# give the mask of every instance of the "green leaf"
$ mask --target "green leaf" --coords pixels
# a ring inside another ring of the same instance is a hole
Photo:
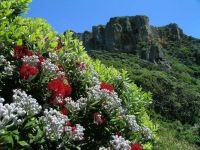
[[[12,145],[13,148],[14,142],[12,136],[10,136],[6,135],[8,136],[3,136],[3,138],[6,142],[7,143]]]
[[[30,146],[29,145],[27,142],[23,141],[19,141],[18,144],[24,147],[26,146]]]
[[[17,40],[17,45],[22,45],[23,43],[22,39],[18,39],[20,40]]]

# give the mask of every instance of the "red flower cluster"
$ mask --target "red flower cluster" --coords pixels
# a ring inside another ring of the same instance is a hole
[[[112,85],[108,83],[102,82],[100,85],[100,90],[104,89],[105,90],[109,91],[110,93],[114,91],[112,90],[114,90]]]
[[[93,116],[94,116],[94,122],[98,124],[103,124],[105,121],[104,117],[103,119],[100,113],[99,112],[95,112]]]
[[[64,115],[68,115],[69,112],[67,108],[65,107],[64,107],[59,111]]]
[[[29,64],[23,64],[20,69],[20,74],[21,78],[25,79],[29,79],[28,78],[33,76],[37,74],[38,73],[38,69],[36,67]]]
[[[135,144],[131,144],[131,150],[143,150],[141,145],[137,143],[133,143]]]
[[[32,51],[28,50],[28,48],[25,48],[27,47],[17,45],[17,46],[14,47],[14,56],[18,58],[21,58],[25,56],[32,56]]]
[[[48,84],[48,90],[52,92],[53,93],[53,97],[59,97],[64,98],[66,96],[70,96],[72,90],[70,85],[68,84],[66,84],[64,83],[64,79],[53,79],[55,80],[51,80]]]

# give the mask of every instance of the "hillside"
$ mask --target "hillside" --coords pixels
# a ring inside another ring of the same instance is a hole
[[[105,25],[94,26],[91,32],[87,31],[83,33],[75,33],[75,36],[82,40],[89,54],[92,58],[99,59],[107,66],[114,66],[115,68],[128,70],[129,78],[134,81],[137,85],[142,87],[146,91],[151,91],[153,98],[153,102],[151,106],[156,113],[160,114],[165,118],[174,121],[179,121],[183,124],[190,124],[191,129],[187,128],[187,132],[192,132],[193,138],[191,141],[194,143],[199,144],[199,137],[200,105],[200,58],[200,40],[184,34],[183,30],[179,28],[177,24],[173,23],[162,27],[156,27],[149,25],[149,19],[145,16],[135,16],[131,17],[117,17],[111,18],[109,22]],[[186,135],[186,140],[190,141]],[[195,129],[191,127],[195,125]]]

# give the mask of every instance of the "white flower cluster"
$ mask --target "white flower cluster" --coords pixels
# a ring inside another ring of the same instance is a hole
[[[142,131],[148,140],[152,138],[152,134],[150,129],[146,127],[143,127],[139,126],[136,120],[136,116],[134,115],[128,115],[127,118],[130,130],[138,132],[136,131]]]
[[[72,127],[73,126],[67,126],[67,124],[64,128],[64,130],[69,137],[75,140],[79,141],[84,139],[84,134],[85,128],[80,125],[81,124],[76,124],[76,125]]]
[[[128,114],[127,119],[129,126],[130,130],[135,131],[140,131],[141,129],[141,128],[138,124],[136,120],[136,116],[134,115],[129,115]]]
[[[59,58],[57,54],[55,53],[50,53],[48,54],[50,59],[53,60],[59,60]]]
[[[57,77],[59,78],[63,78],[65,76],[65,72],[59,71],[57,73]]]
[[[50,108],[50,110],[45,109],[44,114],[45,115],[41,117],[41,121],[44,123],[44,127],[46,131],[46,135],[48,139],[56,140],[60,139],[62,135],[64,132],[64,127],[69,120],[68,117],[62,114],[58,111],[54,109]]]
[[[50,59],[46,59],[46,61],[45,59],[43,63],[42,61],[42,66],[43,70],[47,72],[48,73],[57,73],[59,70],[58,66],[57,66],[50,61]]]
[[[80,125],[81,124],[76,124],[75,128],[76,128],[74,132],[74,139],[77,140],[83,140],[84,138],[84,134],[85,128]]]
[[[97,85],[92,87],[88,89],[88,93],[89,99],[102,100],[107,100],[102,104],[104,104],[103,107],[108,110],[112,112],[113,111],[117,109],[118,110],[123,114],[125,110],[122,107],[121,101],[122,103],[122,101],[118,96],[116,92],[110,92],[106,90],[102,89],[101,91],[100,86],[99,84]]]
[[[99,147],[99,150],[111,150],[111,148],[109,146],[108,148],[104,147]]]
[[[21,60],[25,63],[27,63],[33,65],[37,65],[37,64],[39,61],[39,57],[35,55],[31,55],[33,56],[24,56]]]
[[[13,70],[14,72],[15,66],[14,65],[10,65],[12,64],[8,61],[6,59],[3,55],[0,55],[0,65],[4,65],[4,69],[3,73],[5,73],[7,75],[12,76],[13,74]]]
[[[2,55],[0,55],[0,64],[5,64],[6,62],[6,60],[4,56]]]
[[[3,105],[4,99],[2,98],[0,98],[0,129],[3,128],[12,126],[18,124],[19,124],[23,121],[18,117],[24,116],[26,113],[22,108],[18,107],[17,108],[15,103],[7,104]]]
[[[91,77],[88,78],[89,81],[92,81],[92,84],[95,85],[99,84],[100,83],[99,79],[99,75],[94,68],[93,65],[89,65],[87,69],[88,70],[92,73]]]
[[[36,99],[32,98],[32,96],[31,95],[27,95],[24,91],[22,91],[19,89],[15,89],[14,91],[13,100],[16,104],[16,106],[21,108],[26,111],[26,114],[29,115],[34,115],[38,114],[41,110],[42,108],[38,103]]]
[[[150,129],[146,127],[143,127],[142,129],[147,139],[150,140],[152,137],[152,133]]]
[[[131,149],[130,145],[130,141],[126,140],[121,136],[115,135],[112,136],[113,140],[110,141],[111,147],[112,145],[113,150],[130,150]]]
[[[6,64],[6,66],[4,68],[4,73],[10,76],[14,75],[13,74],[13,72],[15,68],[15,66],[10,64],[9,60]]]
[[[7,104],[3,105],[4,99],[2,98],[0,98],[0,128],[4,127],[8,127],[13,125],[16,124],[20,124],[23,120],[20,119],[20,117],[22,117],[26,115],[34,115],[39,113],[41,109],[41,105],[40,107],[38,103],[37,103],[35,99],[32,98],[32,96],[28,96],[25,92],[18,89],[14,90],[13,100],[14,102],[10,104]]]
[[[86,98],[82,98],[84,97],[79,98],[76,102],[74,101],[69,97],[65,98],[64,100],[66,103],[66,107],[74,111],[78,111],[82,109],[83,107],[84,109],[87,104],[88,99]]]

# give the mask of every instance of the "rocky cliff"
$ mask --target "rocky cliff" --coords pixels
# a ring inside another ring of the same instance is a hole
[[[92,32],[86,31],[83,33],[75,33],[76,36],[83,41],[86,50],[100,50],[117,51],[131,53],[136,54],[143,59],[148,60],[155,63],[160,63],[169,66],[169,64],[165,56],[165,48],[168,43],[173,42],[178,46],[186,36],[176,23],[171,24],[161,27],[154,27],[149,24],[149,18],[146,16],[128,16],[124,17],[117,17],[111,18],[106,25],[92,26]]]

